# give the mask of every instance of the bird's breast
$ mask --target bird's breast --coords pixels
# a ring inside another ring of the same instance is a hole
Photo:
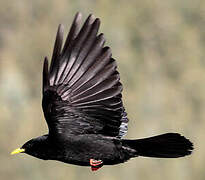
[[[63,142],[64,146],[63,148],[64,154],[60,161],[66,162],[67,163],[85,166],[89,166],[90,159],[103,160],[103,161],[105,165],[107,161],[109,165],[111,161],[112,161],[119,157],[120,153],[114,142],[110,139],[104,138],[102,136],[96,135],[78,135],[80,136],[75,136],[69,139],[67,143]]]

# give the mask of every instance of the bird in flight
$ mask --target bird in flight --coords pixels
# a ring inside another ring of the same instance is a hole
[[[81,13],[77,13],[75,16],[63,47],[63,26],[59,25],[54,46],[50,67],[48,69],[48,59],[45,57],[43,68],[43,86],[42,91],[43,95],[42,106],[44,114],[49,130],[48,134],[32,139],[27,142],[20,148],[15,150],[10,154],[25,153],[44,160],[55,160],[82,166],[90,166],[92,171],[96,171],[104,165],[113,165],[126,162],[131,158],[141,156],[163,158],[176,158],[185,156],[191,154],[193,149],[193,145],[189,140],[177,133],[168,133],[147,138],[130,140],[121,138],[127,133],[127,128],[128,120],[122,100],[122,86],[117,68],[116,61],[112,57],[111,48],[104,46],[105,40],[103,33],[98,34],[100,23],[100,19],[96,18],[90,14],[81,28]]]

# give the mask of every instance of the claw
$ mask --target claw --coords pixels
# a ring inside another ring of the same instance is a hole
[[[97,166],[102,164],[104,162],[101,160],[90,159],[90,165],[93,166]]]
[[[103,166],[103,161],[101,160],[90,159],[91,170],[94,171],[96,171]]]

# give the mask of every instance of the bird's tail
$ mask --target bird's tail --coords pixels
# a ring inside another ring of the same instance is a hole
[[[123,140],[123,147],[131,152],[132,156],[143,156],[148,157],[167,158],[173,158],[182,157],[191,154],[191,153],[193,149],[193,145],[189,140],[177,133],[167,133],[165,134],[164,134],[147,138],[134,140]]]

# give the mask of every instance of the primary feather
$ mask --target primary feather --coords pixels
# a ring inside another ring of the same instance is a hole
[[[98,35],[100,20],[92,15],[88,16],[88,17],[80,30],[81,14],[77,13],[75,17],[65,43],[62,49],[63,39],[63,26],[59,24],[50,67],[48,70],[48,61],[45,57],[43,72],[43,110],[49,129],[49,133],[62,134],[63,131],[66,135],[71,134],[100,134],[113,137],[121,137],[127,133],[127,124],[128,120],[121,99],[122,85],[120,82],[119,74],[116,69],[116,65],[115,61],[112,57],[111,49],[108,47],[104,47],[105,39],[102,33]]]

